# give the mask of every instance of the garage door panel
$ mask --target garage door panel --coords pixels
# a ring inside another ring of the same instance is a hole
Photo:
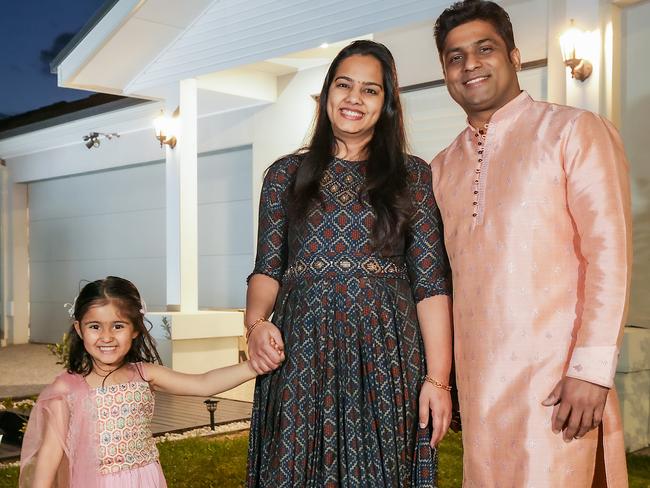
[[[252,254],[253,232],[252,225],[248,225],[251,219],[252,200],[216,203],[201,205],[199,215],[199,255],[232,254]],[[242,225],[245,221],[246,225]]]
[[[199,261],[199,307],[220,307],[219,303],[229,303],[228,307],[241,308],[245,307],[246,278],[253,268],[253,255],[240,255],[238,256],[200,256]]]
[[[252,161],[252,152],[250,148],[205,155],[199,158],[198,175],[198,201],[200,205],[213,202],[222,202],[251,199],[252,164],[246,162]]]
[[[164,209],[136,210],[129,213],[110,214],[84,217],[44,220],[32,222],[30,232],[30,253],[32,261],[51,260],[65,260],[109,258],[132,258],[165,255]]]
[[[163,300],[155,300],[155,297],[165,297],[165,257],[156,258],[79,260],[72,265],[68,262],[58,261],[32,262],[31,267],[31,275],[39,278],[32,281],[31,294],[32,301],[43,301],[54,302],[63,307],[64,303],[72,301],[79,291],[79,285],[83,286],[85,282],[103,278],[109,275],[120,276],[131,280],[137,285],[149,305],[164,308]]]
[[[158,163],[129,168],[31,183],[29,187],[30,221],[125,212],[129,212],[135,209],[165,208],[165,169],[163,163]]]
[[[166,305],[165,167],[163,162],[97,173],[31,183],[29,187],[30,221],[31,340],[41,342],[58,341],[68,325],[63,304],[72,300],[77,293],[80,280],[95,280],[111,274],[131,279],[138,286],[150,310],[163,310]],[[198,160],[199,188],[198,207],[199,231],[199,250],[216,257],[199,258],[200,305],[207,307],[241,307],[245,300],[245,278],[252,267],[253,255],[251,185],[252,154],[249,147],[200,156]]]

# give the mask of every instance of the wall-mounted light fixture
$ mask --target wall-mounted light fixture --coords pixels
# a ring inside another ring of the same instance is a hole
[[[584,53],[588,47],[584,44],[589,41],[585,33],[574,27],[574,22],[572,18],[570,27],[560,38],[560,43],[562,52],[563,60],[566,66],[571,68],[572,77],[580,81],[584,81],[591,75],[593,68],[592,64],[584,57]]]
[[[100,146],[100,138],[103,137],[106,139],[110,140],[113,138],[118,138],[121,136],[116,133],[109,133],[91,132],[83,137],[83,141],[88,149],[96,148]]]
[[[176,109],[172,116],[165,114],[164,110],[161,110],[160,115],[154,119],[155,138],[160,142],[161,149],[165,143],[167,145],[171,148],[174,148],[177,142],[176,135],[175,137],[177,124],[178,109]]]

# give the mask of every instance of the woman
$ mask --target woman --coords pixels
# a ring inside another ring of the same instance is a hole
[[[267,373],[287,356],[281,368],[257,380],[251,430],[248,471],[248,487],[434,486],[436,467],[435,447],[449,427],[451,404],[448,388],[451,357],[448,268],[442,242],[439,214],[432,194],[430,170],[426,162],[405,154],[405,138],[394,59],[385,46],[371,41],[355,41],[340,52],[329,67],[320,95],[314,131],[307,149],[274,162],[266,174],[262,190],[257,258],[248,286],[246,318],[251,363],[259,374]]]

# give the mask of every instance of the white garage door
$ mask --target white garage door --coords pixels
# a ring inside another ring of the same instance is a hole
[[[109,275],[124,276],[136,283],[151,310],[163,310],[165,305],[165,168],[162,162],[140,166],[30,183],[29,188],[30,234],[30,281],[31,285],[30,338],[32,342],[56,342],[70,325],[63,304],[72,301],[82,280],[93,280]],[[228,150],[199,155],[199,307],[243,307],[245,298],[245,277],[252,267],[253,255],[251,182],[252,160],[251,147]]]

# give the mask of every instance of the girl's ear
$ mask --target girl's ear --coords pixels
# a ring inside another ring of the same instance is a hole
[[[74,327],[79,337],[83,340],[83,337],[80,329],[80,325],[79,321],[74,321]]]

